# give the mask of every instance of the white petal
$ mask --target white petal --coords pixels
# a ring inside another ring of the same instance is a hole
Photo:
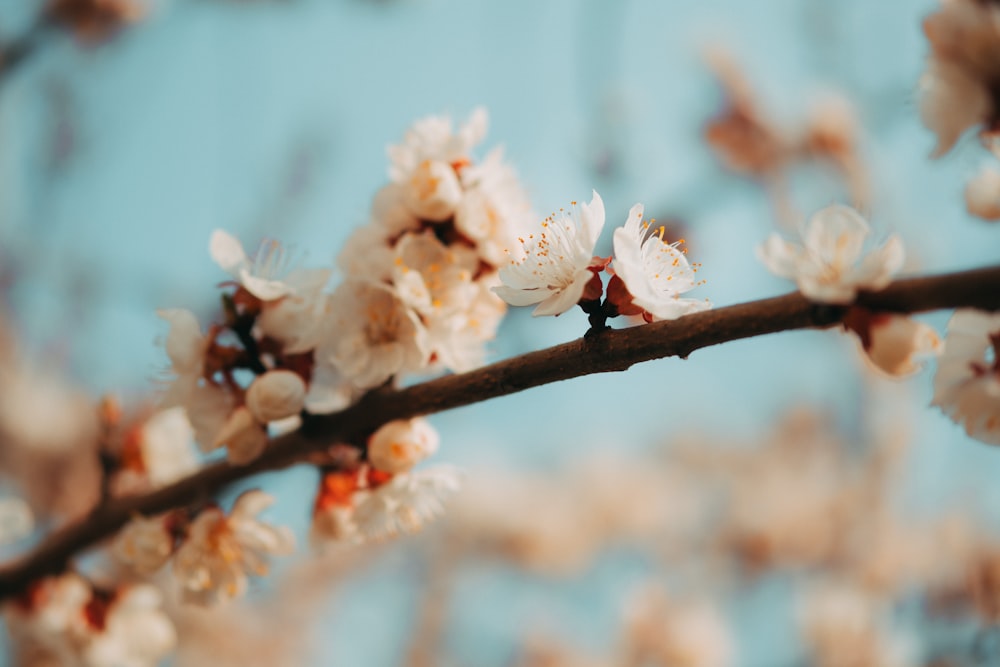
[[[762,245],[757,247],[756,252],[758,258],[770,272],[782,278],[795,279],[799,271],[799,267],[802,260],[802,252],[800,247],[783,239],[777,234],[772,234]]]
[[[869,224],[851,207],[840,205],[834,205],[825,208],[814,214],[807,225],[804,236],[805,247],[828,264],[841,267],[852,263],[859,257],[864,240],[870,232]]]
[[[551,315],[556,316],[569,310],[579,302],[587,284],[594,274],[586,269],[579,271],[573,282],[569,286],[554,294],[539,304],[532,313],[534,317]]]
[[[216,229],[210,237],[210,253],[213,260],[226,272],[235,277],[239,277],[239,272],[249,266],[249,260],[239,240],[224,230]]]

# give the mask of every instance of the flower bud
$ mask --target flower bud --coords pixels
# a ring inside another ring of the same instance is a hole
[[[406,471],[435,452],[439,444],[439,435],[426,420],[419,418],[409,420],[396,420],[384,425],[370,437],[368,448],[368,457],[371,464],[375,469],[396,474]]]
[[[890,315],[873,321],[870,331],[870,342],[866,349],[870,361],[882,371],[896,377],[904,377],[915,373],[921,369],[919,359],[938,354],[941,348],[941,341],[934,329],[927,325],[903,316]]]
[[[246,392],[245,404],[255,419],[261,423],[265,423],[297,415],[303,409],[306,393],[306,386],[299,374],[286,370],[272,370],[255,379]]]
[[[463,191],[455,171],[449,164],[437,161],[425,160],[414,171],[406,183],[403,198],[405,204],[412,214],[420,218],[436,222],[442,222],[452,217],[462,197]]]
[[[264,450],[268,439],[266,431],[246,406],[242,406],[233,411],[214,439],[214,447],[227,446],[227,457],[230,462],[239,465],[248,463],[257,457]]]

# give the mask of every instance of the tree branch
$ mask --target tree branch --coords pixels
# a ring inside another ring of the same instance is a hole
[[[445,411],[546,384],[590,374],[625,370],[635,363],[672,356],[685,358],[695,350],[721,343],[788,330],[831,327],[840,323],[848,307],[812,303],[797,292],[787,295],[695,313],[676,320],[612,330],[502,361],[467,373],[447,376],[403,389],[384,389],[372,392],[347,409],[334,414],[309,416],[298,431],[274,439],[262,456],[245,467],[219,462],[171,485],[148,494],[111,500],[72,524],[57,531],[23,559],[0,569],[0,600],[19,594],[35,579],[62,571],[75,555],[109,537],[136,515],[154,515],[209,496],[227,485],[263,471],[279,469],[307,461],[310,456],[338,442],[358,442],[387,421]],[[968,271],[900,280],[881,291],[861,293],[855,303],[873,310],[906,313],[961,307],[1000,310],[1000,266]]]

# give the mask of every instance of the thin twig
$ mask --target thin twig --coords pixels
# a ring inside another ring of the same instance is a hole
[[[796,329],[832,327],[840,323],[848,308],[811,303],[799,293],[792,294],[695,313],[676,320],[612,330],[502,361],[467,373],[451,375],[400,390],[385,388],[369,393],[357,403],[338,413],[308,417],[299,431],[275,438],[260,458],[245,467],[219,462],[171,485],[148,494],[117,499],[100,506],[90,514],[56,532],[23,559],[0,569],[0,601],[22,592],[35,579],[61,571],[75,555],[109,537],[136,515],[151,515],[187,505],[195,498],[205,497],[234,482],[264,471],[284,468],[301,463],[335,443],[357,443],[387,421],[444,411],[554,382],[596,373],[622,371],[639,362],[673,356],[685,358],[697,349],[730,341]],[[856,303],[872,310],[906,313],[961,307],[1000,310],[1000,266],[948,274],[899,280],[882,291],[860,294]]]

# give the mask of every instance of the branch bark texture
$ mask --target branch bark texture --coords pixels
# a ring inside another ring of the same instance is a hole
[[[606,331],[560,345],[518,356],[466,373],[447,376],[403,389],[384,389],[367,394],[359,402],[336,414],[308,416],[298,431],[274,439],[261,457],[244,467],[225,462],[213,464],[187,478],[149,494],[115,499],[104,503],[79,520],[55,532],[21,560],[0,568],[0,601],[24,591],[32,581],[63,570],[75,555],[111,536],[136,515],[148,516],[204,500],[231,483],[258,473],[304,463],[336,443],[358,443],[387,421],[441,412],[550,383],[596,373],[622,371],[639,362],[674,356],[684,358],[701,348],[745,338],[798,329],[831,327],[841,323],[848,307],[812,303],[798,292],[693,314],[680,319]],[[907,313],[962,307],[1000,311],[1000,266],[962,272],[899,280],[882,291],[860,293],[855,304],[876,311]]]

